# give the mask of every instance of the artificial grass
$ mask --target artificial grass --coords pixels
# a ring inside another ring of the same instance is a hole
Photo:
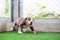
[[[31,32],[26,32],[22,34],[19,34],[15,31],[11,31],[9,32],[0,32],[0,40],[60,40],[60,32],[38,32],[35,34],[34,34]]]

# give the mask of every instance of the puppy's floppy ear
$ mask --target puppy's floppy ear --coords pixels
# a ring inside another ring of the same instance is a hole
[[[27,18],[24,19],[27,20]]]

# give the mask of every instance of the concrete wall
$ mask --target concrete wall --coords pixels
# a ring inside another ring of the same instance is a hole
[[[13,26],[12,22],[0,22],[0,32],[7,31],[11,31],[11,29]]]
[[[43,23],[34,21],[33,24],[33,28],[34,26],[35,31],[39,31],[50,32],[60,32],[60,23],[51,23],[53,22],[49,23],[45,23],[41,22]],[[0,32],[5,31],[11,31],[12,26],[13,28],[13,23],[11,22],[0,22]],[[29,27],[28,29],[30,30]]]
[[[60,23],[51,23],[53,22],[49,23],[46,22],[46,23],[41,22],[43,23],[37,22],[35,22],[33,23],[35,31],[40,31],[51,32],[60,32]]]

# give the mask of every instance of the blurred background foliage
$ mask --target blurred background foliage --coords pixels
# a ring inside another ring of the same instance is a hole
[[[50,12],[44,12],[44,9],[48,7],[44,5],[42,6],[38,3],[36,3],[36,6],[42,11],[33,17],[36,18],[60,18],[60,12],[59,14],[55,14],[54,11]]]
[[[5,0],[5,6],[6,4],[5,9],[5,15],[8,16],[8,11],[9,5],[8,7],[9,3],[8,0]]]

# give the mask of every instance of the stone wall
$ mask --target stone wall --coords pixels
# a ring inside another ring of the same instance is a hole
[[[45,23],[35,22],[34,20],[33,24],[35,31],[39,31],[50,32],[60,32],[60,23]],[[11,31],[12,26],[13,28],[13,23],[11,22],[0,22],[0,32],[5,31]],[[30,30],[29,27],[28,29]]]
[[[9,31],[11,31],[11,29],[13,26],[12,22],[0,22],[0,32]]]
[[[40,31],[51,32],[60,32],[60,23],[54,23],[50,22],[52,23],[46,23],[48,22],[45,23],[41,22],[43,23],[38,22],[34,22],[33,26],[34,24],[34,28],[36,31]]]

